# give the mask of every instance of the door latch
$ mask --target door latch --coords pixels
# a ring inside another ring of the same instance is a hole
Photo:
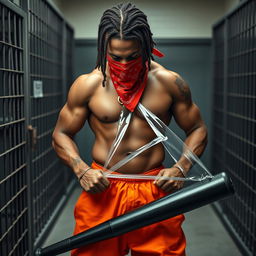
[[[37,142],[37,128],[32,126],[33,125],[28,125],[28,129],[30,136],[30,143],[32,151],[35,151]]]

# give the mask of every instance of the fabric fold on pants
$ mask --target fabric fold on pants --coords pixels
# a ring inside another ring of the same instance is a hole
[[[101,223],[126,213],[137,208],[160,198],[167,194],[155,185],[149,180],[143,180],[111,178],[109,187],[104,192],[95,194],[88,193],[83,190],[75,206],[74,215],[76,223],[74,233],[74,235],[89,229]],[[78,249],[74,249],[71,254],[73,256],[117,256],[126,255],[130,249],[133,255],[164,255],[181,256],[185,255],[186,240],[181,226],[184,220],[184,215],[178,215],[178,216],[141,228],[113,238],[95,243]],[[161,166],[143,173],[145,175],[156,175],[165,167]],[[100,169],[104,171],[104,167],[94,162],[92,162],[92,169]]]

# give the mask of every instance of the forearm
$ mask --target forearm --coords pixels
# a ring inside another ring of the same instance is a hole
[[[184,142],[190,150],[191,151],[197,156],[200,157],[203,153],[206,147],[207,143],[207,135],[208,135],[206,126],[204,125],[201,126],[195,129],[190,133],[187,136],[187,137]],[[178,163],[185,171],[189,171],[189,170],[192,166],[193,159],[189,160],[187,156],[190,156],[187,154],[185,149],[184,152],[178,162]]]
[[[79,151],[77,147],[77,146],[72,138],[65,134],[60,132],[56,133],[53,134],[52,141],[52,145],[59,158],[68,166],[72,169],[77,177],[80,177],[84,169],[88,168],[88,165],[80,158]]]

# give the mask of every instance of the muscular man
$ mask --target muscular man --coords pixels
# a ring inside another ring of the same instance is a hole
[[[70,88],[67,101],[60,113],[53,135],[53,146],[58,155],[74,172],[78,178],[83,191],[75,207],[76,228],[74,234],[81,232],[109,219],[117,216],[149,202],[157,199],[182,187],[182,181],[166,180],[159,178],[156,182],[136,180],[109,179],[105,177],[103,167],[112,143],[115,138],[119,116],[127,93],[132,97],[136,94],[137,101],[124,106],[133,111],[132,120],[125,136],[110,164],[119,161],[133,151],[149,142],[156,136],[146,121],[138,112],[136,108],[138,101],[168,125],[173,117],[187,136],[185,142],[196,155],[200,156],[205,148],[207,139],[207,130],[201,118],[199,109],[192,101],[190,90],[187,84],[180,75],[165,68],[153,60],[154,44],[146,15],[132,4],[128,3],[115,6],[105,11],[101,19],[99,27],[97,67],[90,73],[79,76]],[[185,255],[185,238],[181,228],[184,216],[180,215],[174,218],[133,231],[121,236],[104,241],[72,251],[72,255],[109,255],[114,256],[125,255],[130,248],[132,255]],[[175,177],[183,177],[184,173],[176,166],[161,166],[164,159],[164,149],[160,143],[144,152],[120,168],[116,173],[153,175]],[[83,126],[87,120],[95,135],[95,139],[92,149],[92,156],[94,161],[91,166],[80,158],[78,149],[74,142],[73,137]],[[184,171],[188,173],[191,163],[182,157],[178,162]],[[130,87],[125,89],[123,74],[119,73],[118,62],[126,77],[125,81]]]

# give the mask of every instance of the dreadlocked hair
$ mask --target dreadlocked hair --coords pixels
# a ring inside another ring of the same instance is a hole
[[[140,44],[142,51],[142,55],[143,67],[146,68],[146,61],[148,61],[148,66],[150,70],[151,59],[155,60],[152,55],[152,50],[155,44],[152,38],[152,34],[147,20],[147,16],[132,3],[122,3],[116,5],[109,9],[104,12],[99,25],[98,34],[98,51],[96,67],[94,67],[100,69],[104,77],[102,84],[104,88],[106,80],[106,56],[108,43],[111,38],[114,38],[126,40],[131,40],[136,39]]]

